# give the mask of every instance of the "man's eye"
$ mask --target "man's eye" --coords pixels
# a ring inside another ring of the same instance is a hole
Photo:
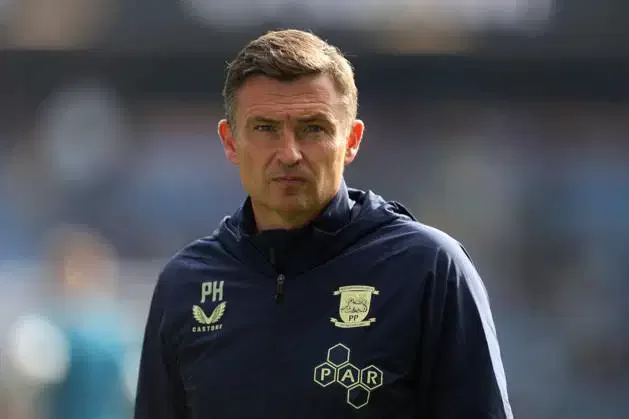
[[[324,132],[324,128],[320,125],[312,124],[311,125],[307,125],[304,130],[308,133],[317,133]]]
[[[267,124],[262,124],[258,125],[255,125],[254,128],[255,131],[264,132],[270,132],[274,131],[274,129],[273,125]]]

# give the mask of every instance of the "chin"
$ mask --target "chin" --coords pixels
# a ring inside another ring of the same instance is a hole
[[[306,211],[313,207],[313,201],[307,197],[295,195],[291,196],[284,196],[273,199],[269,206],[277,211],[286,212],[297,212]]]
[[[285,199],[280,202],[277,202],[277,206],[276,204],[275,207],[278,211],[287,212],[299,212],[308,210],[312,206],[305,202],[297,200],[291,200]]]

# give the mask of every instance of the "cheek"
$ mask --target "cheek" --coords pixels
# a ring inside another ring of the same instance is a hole
[[[241,171],[243,175],[253,178],[252,180],[259,181],[264,173],[268,158],[268,152],[253,146],[249,146],[241,149],[240,151]]]
[[[313,162],[314,170],[320,172],[319,175],[326,178],[336,174],[344,168],[345,154],[344,148],[332,142],[325,144],[320,144],[310,155]]]
[[[340,169],[344,166],[345,158],[345,149],[344,144],[340,143],[330,144],[327,151],[327,154],[329,162],[328,163],[330,167],[336,170]]]

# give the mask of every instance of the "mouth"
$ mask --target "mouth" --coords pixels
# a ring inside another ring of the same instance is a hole
[[[273,181],[279,183],[288,185],[292,185],[301,184],[306,182],[306,179],[302,177],[296,176],[279,176],[281,177],[276,177],[272,178]]]

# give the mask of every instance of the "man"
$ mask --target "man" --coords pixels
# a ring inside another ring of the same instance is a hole
[[[51,281],[46,283],[42,301],[35,300],[24,308],[37,307],[37,312],[22,313],[12,327],[8,338],[9,356],[19,384],[17,402],[22,403],[27,395],[26,417],[48,419],[123,419],[132,417],[133,407],[123,379],[125,360],[133,330],[128,325],[117,295],[118,282],[117,271],[118,259],[114,248],[97,232],[84,227],[67,225],[52,230],[47,245]]]
[[[237,166],[248,197],[241,208],[223,221],[216,232],[185,247],[163,269],[155,289],[146,328],[136,404],[136,419],[231,418],[280,418],[495,419],[512,417],[499,350],[484,284],[461,246],[446,234],[417,222],[407,210],[372,193],[347,188],[343,180],[344,167],[356,159],[365,125],[357,118],[357,94],[351,65],[338,50],[312,34],[294,30],[271,32],[249,43],[230,64],[224,88],[226,116],[217,127],[227,158]]]

